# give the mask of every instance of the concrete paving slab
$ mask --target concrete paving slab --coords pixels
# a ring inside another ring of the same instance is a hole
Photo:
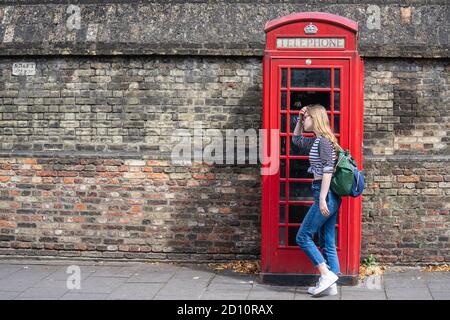
[[[75,289],[71,290],[80,293],[98,293],[109,294],[122,285],[126,282],[126,278],[108,277],[96,277],[92,276],[80,281],[81,289]]]
[[[24,267],[20,265],[10,265],[0,264],[0,279],[2,279],[9,276],[22,269]]]
[[[163,282],[164,283],[168,281],[174,276],[175,272],[173,271],[169,272],[163,271],[159,272],[155,271],[151,272],[139,271],[140,272],[134,274],[126,280],[128,281],[126,282],[147,283],[159,283]]]
[[[430,289],[431,294],[434,300],[450,300],[450,289],[444,290],[436,290]]]
[[[69,299],[73,300],[96,299],[180,300],[204,299],[211,300],[318,300],[370,300],[403,299],[407,300],[424,299],[450,300],[450,272],[420,272],[420,268],[391,268],[382,276],[367,277],[356,286],[338,286],[339,295],[331,296],[313,297],[307,293],[307,287],[281,286],[259,283],[257,275],[247,275],[228,271],[215,271],[204,267],[159,263],[141,263],[119,262],[107,263],[79,261],[35,261],[31,259],[25,259],[21,261],[10,261],[0,260],[0,299],[10,300],[15,299]],[[73,274],[67,273],[68,266],[76,266],[80,267],[81,290],[68,290],[67,279]]]
[[[19,291],[0,291],[0,300],[12,300],[18,296],[21,292]]]
[[[124,283],[113,291],[108,297],[108,300],[149,300],[153,299],[155,295],[159,292],[163,284],[155,283]]]
[[[59,299],[62,300],[105,300],[108,298],[108,294],[94,293],[80,293],[68,292]]]
[[[52,289],[46,288],[29,288],[24,291],[18,296],[16,298],[20,299],[22,298],[33,299],[37,298],[44,299],[53,299],[55,300],[60,298],[66,293],[69,291],[67,288],[50,288]]]
[[[401,288],[395,287],[397,288],[387,288],[385,289],[387,298],[390,300],[432,300],[433,298],[431,295],[430,291],[428,289],[418,288]]]

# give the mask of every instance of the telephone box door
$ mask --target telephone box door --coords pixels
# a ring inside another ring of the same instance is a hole
[[[328,59],[300,57],[294,59],[270,59],[270,113],[269,124],[270,128],[279,129],[279,143],[280,149],[278,173],[270,176],[269,226],[269,251],[267,257],[267,272],[276,273],[288,273],[317,274],[316,269],[296,243],[296,235],[308,210],[313,203],[313,194],[311,188],[313,176],[306,171],[309,165],[308,152],[300,149],[292,143],[292,137],[299,111],[301,107],[314,103],[320,103],[326,108],[329,116],[331,128],[343,149],[348,148],[349,137],[348,126],[342,124],[348,123],[349,112],[348,108],[349,102],[349,59]],[[336,244],[342,273],[346,272],[347,268],[348,242],[347,232],[348,222],[348,198],[343,196],[336,227]],[[316,236],[315,241],[319,248],[319,240]],[[304,135],[313,137],[313,132]]]

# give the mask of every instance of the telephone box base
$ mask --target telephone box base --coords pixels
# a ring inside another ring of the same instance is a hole
[[[293,286],[312,286],[316,284],[319,279],[319,275],[315,274],[291,274],[269,273],[261,273],[259,277],[259,282],[266,284],[280,285]],[[340,275],[337,284],[341,286],[357,286],[359,279],[359,275]]]

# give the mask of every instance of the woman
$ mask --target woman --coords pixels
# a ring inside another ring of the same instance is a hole
[[[339,208],[342,200],[330,189],[330,185],[336,159],[337,141],[331,130],[326,110],[320,103],[304,107],[300,110],[292,141],[296,146],[309,150],[309,156],[310,166],[307,171],[315,176],[311,186],[314,194],[314,202],[304,219],[296,237],[296,242],[320,272],[321,276],[316,286],[308,289],[308,293],[315,295],[337,295],[337,282],[340,269],[335,243],[335,226]],[[314,243],[313,237],[316,232],[319,232],[319,241],[323,256]],[[314,132],[315,137],[302,137],[303,130]]]

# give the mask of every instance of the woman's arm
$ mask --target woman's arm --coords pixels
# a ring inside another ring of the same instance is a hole
[[[331,181],[332,175],[332,173],[324,173],[322,177],[321,190],[320,194],[320,198],[321,202],[323,200],[325,201],[328,193]]]
[[[325,216],[329,216],[329,211],[326,202],[326,197],[328,193],[334,169],[334,165],[336,154],[332,144],[328,139],[322,138],[320,142],[320,155],[323,165],[323,173],[321,186],[320,199],[320,210]]]
[[[299,147],[302,148],[310,149],[315,139],[314,137],[305,137],[302,135],[303,131],[303,126],[301,125],[301,121],[297,121],[297,123],[293,133],[292,142]]]

